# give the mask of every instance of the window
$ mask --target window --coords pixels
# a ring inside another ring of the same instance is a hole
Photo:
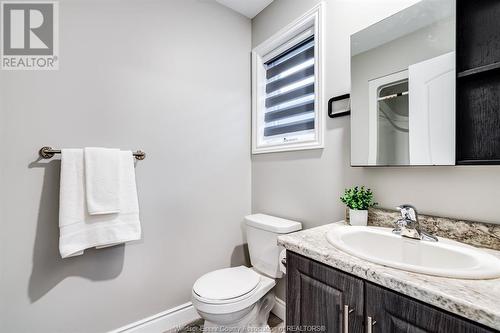
[[[252,126],[252,150],[254,154],[261,153],[292,150],[323,148],[323,106],[321,89],[322,85],[321,60],[321,3],[293,23],[254,49],[252,53],[253,77],[252,93],[253,97],[252,111],[253,115]]]

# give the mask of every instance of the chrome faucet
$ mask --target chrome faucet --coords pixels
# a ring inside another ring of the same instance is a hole
[[[425,240],[437,242],[438,238],[426,232],[421,230],[418,219],[418,214],[415,207],[406,204],[396,207],[401,211],[402,218],[397,220],[395,223],[395,227],[392,233],[399,234],[404,237],[421,240]]]

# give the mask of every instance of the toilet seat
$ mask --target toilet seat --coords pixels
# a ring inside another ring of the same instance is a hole
[[[244,266],[238,266],[240,267],[229,268],[213,271],[204,275],[197,280],[193,286],[193,292],[202,299],[216,303],[226,303],[246,295],[254,291],[260,281],[260,276],[253,270]]]
[[[258,273],[252,269],[244,266],[212,271],[201,277],[196,281],[192,291],[192,298],[193,304],[197,310],[212,314],[222,314],[235,312],[247,308],[255,303],[274,287],[276,281]],[[220,283],[230,281],[230,285],[226,285],[227,290],[224,290],[224,283]],[[235,277],[241,277],[241,280],[234,280]],[[210,286],[218,288],[210,290]],[[220,279],[217,283],[216,279]]]
[[[197,300],[206,304],[218,305],[221,304],[230,304],[238,302],[250,297],[258,290],[258,284],[256,287],[249,292],[242,295],[238,297],[222,300],[213,299],[207,298],[202,297],[199,295],[193,290],[193,297],[197,299]]]

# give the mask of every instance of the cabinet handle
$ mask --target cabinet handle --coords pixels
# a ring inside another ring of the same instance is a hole
[[[372,333],[372,327],[377,323],[376,321],[371,318],[373,317],[368,316],[367,318],[366,333]]]
[[[344,305],[343,314],[343,333],[348,333],[349,331],[349,313],[350,315],[353,311],[354,313],[354,308],[350,309],[349,310],[349,305]]]

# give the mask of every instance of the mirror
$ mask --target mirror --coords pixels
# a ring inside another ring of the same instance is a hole
[[[455,165],[455,0],[423,0],[351,36],[351,165],[357,166]]]

